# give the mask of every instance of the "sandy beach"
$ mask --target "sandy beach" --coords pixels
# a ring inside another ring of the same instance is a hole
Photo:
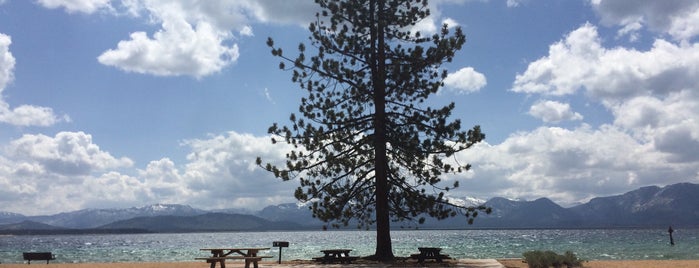
[[[171,263],[167,262],[151,263],[146,262],[132,263],[79,263],[75,264],[57,263],[51,263],[47,265],[43,262],[39,261],[31,264],[49,268],[210,268],[209,264],[202,262],[175,262]],[[699,260],[628,260],[618,261],[596,260],[585,262],[583,267],[588,268],[670,268],[690,268],[699,267]],[[263,262],[258,266],[266,268],[321,267],[331,268],[336,267],[417,267],[413,263],[388,265],[364,263],[344,265],[335,264],[331,265],[314,264],[308,261],[291,261],[278,264],[275,262]],[[461,267],[466,268],[471,267],[475,268],[488,267],[494,267],[477,264],[470,265],[467,263],[451,262],[447,264],[429,263],[423,267]],[[497,260],[503,267],[510,268],[527,268],[526,263],[523,263],[521,259],[508,259],[504,260]],[[27,268],[27,263],[22,264],[0,264],[0,267],[15,268]],[[226,268],[244,267],[243,262],[227,262]]]
[[[699,260],[625,260],[621,261],[611,260],[596,260],[592,261],[583,262],[583,267],[588,268],[660,268],[690,268],[699,267]],[[521,259],[512,259],[508,260],[497,260],[508,268],[528,268],[527,264],[523,263]]]

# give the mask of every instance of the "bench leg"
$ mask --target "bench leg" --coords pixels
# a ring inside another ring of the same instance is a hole
[[[250,263],[253,263],[253,266],[254,268],[258,268],[258,261],[256,260],[245,260],[245,268],[250,268]]]
[[[211,263],[210,268],[215,268],[217,262],[220,262],[220,266],[221,268],[225,268],[225,260],[211,260],[210,263]],[[209,262],[208,260],[207,262]]]

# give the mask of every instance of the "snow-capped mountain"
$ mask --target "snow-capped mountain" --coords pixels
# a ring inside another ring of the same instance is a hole
[[[651,186],[642,188],[620,195],[595,198],[585,204],[564,208],[546,198],[541,198],[533,201],[519,200],[512,200],[496,197],[486,201],[467,197],[450,199],[450,201],[466,207],[484,205],[493,211],[490,215],[480,212],[473,225],[467,225],[467,219],[461,215],[440,221],[428,218],[424,225],[413,225],[419,228],[569,228],[654,227],[671,225],[699,227],[699,184],[681,183],[663,187]],[[305,204],[289,203],[269,206],[258,212],[242,213],[233,210],[213,212],[194,208],[186,205],[160,204],[122,209],[87,209],[44,216],[25,216],[14,213],[0,213],[0,229],[9,229],[30,226],[39,226],[35,223],[46,224],[59,228],[89,229],[119,221],[139,218],[143,221],[150,217],[175,217],[183,223],[190,224],[190,220],[205,219],[210,216],[198,217],[207,214],[217,215],[222,218],[227,215],[250,216],[258,218],[259,226],[291,226],[288,228],[320,228],[324,223],[312,216],[311,212]],[[211,226],[202,225],[200,230],[208,230]],[[282,223],[281,225],[270,225],[263,222]]]
[[[123,209],[86,209],[70,212],[66,212],[53,215],[43,216],[32,216],[25,219],[55,226],[70,228],[92,228],[117,221],[129,219],[137,217],[143,217],[169,215],[178,216],[193,216],[207,213],[207,211],[193,208],[187,205],[167,204],[155,204],[141,207],[134,207]]]

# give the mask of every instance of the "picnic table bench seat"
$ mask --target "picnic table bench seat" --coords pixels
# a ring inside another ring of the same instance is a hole
[[[248,257],[244,256],[225,256],[221,257],[196,257],[195,260],[205,260],[209,261],[209,260],[213,261],[226,260],[254,260],[261,261],[263,257],[264,258],[272,258],[272,256],[252,256]]]
[[[354,256],[342,257],[338,257],[328,258],[324,256],[322,257],[314,257],[313,260],[317,262],[326,263],[333,263],[337,262],[342,263],[347,263],[347,264],[351,263],[356,260],[360,257]]]
[[[414,259],[418,259],[419,262],[424,262],[425,259],[433,259],[437,261],[437,262],[441,262],[441,260],[451,259],[450,255],[440,254],[437,256],[426,256],[422,257],[421,254],[417,253],[419,254],[411,254],[411,258]]]

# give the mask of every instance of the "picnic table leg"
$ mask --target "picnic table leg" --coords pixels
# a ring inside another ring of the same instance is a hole
[[[254,268],[258,268],[258,264],[257,260],[247,260],[246,258],[245,263],[245,268],[250,268],[250,264],[252,261]]]
[[[220,259],[222,260],[210,260],[210,268],[215,268],[217,262],[220,262],[220,266],[221,268],[225,268],[225,259]]]

